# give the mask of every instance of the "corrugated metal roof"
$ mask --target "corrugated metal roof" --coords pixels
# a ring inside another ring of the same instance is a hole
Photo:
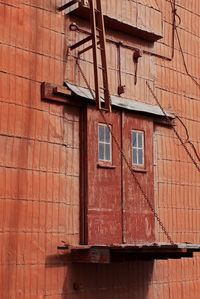
[[[114,96],[112,95],[111,97],[112,105],[118,107],[122,108],[126,110],[134,111],[154,115],[154,116],[165,117],[165,116],[162,111],[158,105],[153,105],[141,102],[131,99],[123,98],[118,96]],[[77,86],[68,82],[65,82],[65,85],[76,95],[85,99],[91,100],[95,101],[91,94],[89,90],[89,89],[83,87]],[[167,111],[165,111],[168,117],[172,119],[175,117],[174,114]]]

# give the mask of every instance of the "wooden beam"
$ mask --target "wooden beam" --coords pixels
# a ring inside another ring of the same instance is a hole
[[[62,6],[57,8],[58,11],[60,12],[64,10],[77,3],[80,3],[82,1],[80,0],[70,0],[72,1],[68,2]]]
[[[72,95],[72,92],[66,88],[62,86],[57,86],[54,84],[43,82],[41,85],[41,100],[44,101],[50,101],[60,103],[71,104],[70,96]]]
[[[92,40],[92,35],[89,35],[89,36],[74,44],[69,47],[71,49],[69,50],[74,50],[84,44]]]
[[[92,263],[109,264],[111,260],[110,257],[110,249],[108,248],[89,248],[91,249],[79,250],[72,250],[71,253],[72,257],[72,261],[78,263]]]

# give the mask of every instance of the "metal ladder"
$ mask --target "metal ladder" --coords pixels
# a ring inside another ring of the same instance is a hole
[[[79,47],[90,41],[93,43],[89,46],[87,46],[82,50],[78,52],[79,56],[85,52],[91,49],[93,50],[93,67],[94,71],[95,91],[95,95],[96,105],[97,109],[105,110],[111,112],[111,101],[109,89],[108,74],[108,70],[106,56],[106,43],[105,32],[104,19],[102,9],[101,0],[89,0],[90,11],[91,33],[89,36],[78,42],[70,47],[70,50],[74,50]],[[59,12],[79,2],[81,3],[81,0],[72,0],[58,9]],[[103,85],[104,103],[101,99],[100,90],[99,69],[102,73]],[[98,55],[98,51],[100,51],[100,60],[99,62]]]

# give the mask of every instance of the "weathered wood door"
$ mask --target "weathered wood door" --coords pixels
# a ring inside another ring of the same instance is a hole
[[[112,152],[110,162],[99,161],[98,144],[98,128],[99,124],[105,123],[100,112],[94,107],[87,110],[87,126],[87,132],[85,132],[85,138],[87,138],[86,147],[87,157],[83,157],[86,161],[87,165],[86,166],[85,173],[87,176],[87,190],[85,190],[85,203],[86,207],[85,214],[85,242],[91,244],[101,244],[122,243],[122,229],[121,186],[121,156],[114,143],[111,144]],[[116,112],[104,113],[106,119],[112,129],[115,136],[119,143],[121,142],[121,125],[120,114]]]
[[[117,110],[110,113],[102,112],[106,119],[106,123],[101,113],[94,108],[89,107],[86,111],[83,123],[85,128],[82,138],[83,147],[82,150],[82,174],[83,182],[82,203],[83,207],[82,212],[82,237],[82,243],[87,244],[105,244],[122,243],[149,242],[154,240],[154,216],[135,181],[134,176],[135,175],[142,188],[149,198],[153,206],[153,122],[147,118],[142,118],[132,113],[124,112]],[[99,157],[99,125],[107,123],[112,131],[111,157],[110,161],[102,161]],[[144,147],[144,162],[142,166],[133,165],[133,131],[140,132],[144,137],[143,143]],[[133,172],[131,172],[124,159],[119,147],[121,148]]]
[[[153,206],[154,205],[153,196],[154,191],[153,182],[153,121],[143,117],[142,118],[132,113],[125,112],[123,115],[123,132],[122,139],[124,153],[128,161],[132,168],[132,174],[124,160],[122,161],[123,169],[123,205],[124,209],[123,214],[123,238],[125,243],[129,243],[140,242],[144,243],[154,241],[154,216],[142,194],[142,193],[136,182],[134,177],[135,175],[142,188],[149,198]],[[133,155],[133,132],[141,132],[144,137],[143,143],[144,147],[144,160],[140,163],[143,165],[135,165]]]

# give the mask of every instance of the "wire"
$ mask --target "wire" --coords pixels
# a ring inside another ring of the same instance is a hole
[[[112,131],[101,109],[100,108],[100,113],[105,123],[109,130],[115,144],[126,164],[130,172],[134,179],[136,184],[141,192],[148,205],[150,209],[154,215],[154,217],[157,221],[161,228],[163,232],[172,246],[174,243],[172,239],[160,218],[154,208],[150,198],[147,195],[143,189],[137,177],[132,168],[132,165],[130,165],[128,160],[115,136]],[[78,57],[76,60],[76,63],[85,82],[90,92],[93,99],[95,100],[95,97],[93,92],[82,69],[79,63]]]
[[[188,130],[186,126],[182,120],[177,114],[176,116],[176,120],[177,118],[180,123],[181,123],[185,130],[186,136],[186,141],[182,142],[184,143],[186,143],[184,144],[188,143],[189,139],[189,135]]]
[[[200,84],[190,73],[188,69],[184,53],[181,43],[179,34],[178,29],[179,25],[180,27],[181,22],[181,18],[177,13],[176,4],[176,0],[170,0],[171,8],[172,6],[172,10],[174,13],[176,19],[176,16],[179,20],[179,24],[177,25],[175,21],[174,30],[175,30],[178,42],[182,57],[185,70],[187,74],[200,89]]]
[[[174,13],[174,23],[173,21],[174,30],[172,31],[176,32],[176,34],[179,46],[183,61],[184,66],[186,73],[199,88],[200,88],[200,84],[190,73],[188,69],[184,53],[181,42],[178,30],[179,25],[180,27],[181,22],[181,18],[177,13],[176,4],[176,0],[170,0],[170,5],[171,3],[172,10]],[[188,143],[191,147],[195,155],[199,162],[200,162],[200,157],[195,146],[194,145],[190,140],[189,135],[187,128],[183,122],[179,116],[176,117],[183,126],[185,129],[187,137],[187,139],[184,143],[185,144],[187,144]],[[179,20],[179,24],[177,26],[176,21],[176,16]],[[182,146],[183,145],[183,140],[182,142]],[[173,46],[174,48],[174,43]],[[175,36],[174,37],[175,39]]]
[[[187,137],[186,141],[183,143],[187,144],[188,143],[191,147],[193,149],[194,153],[196,156],[199,162],[200,162],[200,157],[195,146],[194,145],[190,140],[190,139],[187,127],[186,126],[182,120],[179,116],[176,116],[176,117],[182,125],[184,127]]]
[[[171,123],[171,122],[170,118],[169,118],[161,104],[148,82],[146,80],[146,83],[151,93],[159,106],[163,113],[167,121],[170,125],[178,139],[179,139],[187,154],[190,158],[193,163],[199,172],[200,172],[200,167],[198,163],[197,163],[188,149],[185,143],[182,139],[178,132],[175,128]],[[188,132],[186,127],[184,124],[184,126],[186,130],[188,135]],[[197,152],[196,150],[197,158],[198,156]],[[189,142],[188,140],[187,142]],[[182,123],[183,125],[183,122]],[[189,135],[188,136],[189,138]]]
[[[177,28],[174,30],[176,30],[176,34],[178,42],[182,57],[184,66],[186,73],[193,81],[200,89],[200,83],[198,83],[198,82],[190,73],[187,66],[185,57],[183,49],[181,43],[179,35]]]

